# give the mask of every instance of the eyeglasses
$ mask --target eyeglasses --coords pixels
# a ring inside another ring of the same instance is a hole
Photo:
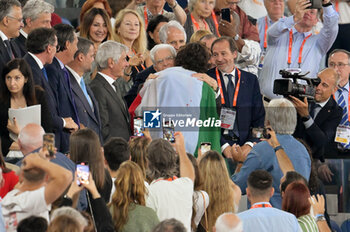
[[[158,65],[164,63],[164,61],[169,61],[174,59],[174,57],[172,56],[167,56],[169,57],[164,57],[166,58],[162,59],[155,61],[156,65]]]
[[[7,16],[7,17],[11,18],[19,22],[19,23],[23,23],[23,18],[18,18],[8,15]]]
[[[328,65],[333,68],[334,68],[338,66],[339,68],[343,68],[348,65],[350,64],[340,63],[336,63],[332,62]]]

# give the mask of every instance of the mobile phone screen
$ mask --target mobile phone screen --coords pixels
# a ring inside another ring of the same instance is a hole
[[[206,152],[211,150],[211,143],[209,142],[202,142],[201,145],[200,150],[201,148],[201,152],[202,154],[206,153]]]
[[[134,136],[144,136],[143,130],[144,132],[143,123],[143,119],[140,117],[135,117],[134,120]]]
[[[77,183],[80,187],[81,183],[89,184],[89,167],[87,163],[81,163],[76,165],[77,177]]]
[[[166,124],[164,125],[163,126],[163,138],[170,142],[170,143],[174,143],[175,141],[174,132],[175,134],[175,132],[173,124],[169,121],[164,123]]]
[[[226,21],[231,22],[231,21],[230,14],[231,16],[230,9],[228,8],[223,8],[221,11],[221,18]]]
[[[46,149],[49,153],[49,154],[51,157],[54,156],[55,150],[55,135],[52,133],[45,133],[43,136],[43,147],[44,151]]]

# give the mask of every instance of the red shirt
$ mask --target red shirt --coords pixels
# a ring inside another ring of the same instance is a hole
[[[0,189],[0,194],[1,198],[4,198],[8,192],[12,190],[17,183],[19,179],[17,175],[16,175],[14,171],[10,171],[10,172],[2,174],[4,182],[4,184]]]

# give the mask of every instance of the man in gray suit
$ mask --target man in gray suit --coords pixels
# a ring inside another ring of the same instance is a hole
[[[103,141],[107,142],[112,137],[122,137],[128,141],[131,135],[130,118],[127,106],[115,85],[118,78],[122,78],[125,68],[129,66],[129,65],[126,59],[126,54],[128,50],[126,46],[114,41],[107,41],[99,46],[95,59],[97,66],[98,72],[96,76],[91,82],[90,87],[92,90],[99,105],[100,116],[101,120]]]

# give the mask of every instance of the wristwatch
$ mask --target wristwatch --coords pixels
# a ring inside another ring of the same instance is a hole
[[[309,115],[305,117],[301,117],[301,120],[304,122],[308,121],[311,117],[310,115]]]
[[[233,38],[236,42],[239,38],[239,34],[236,34],[237,35]]]
[[[275,153],[276,152],[281,149],[282,149],[284,148],[280,145],[275,147],[274,148]]]

